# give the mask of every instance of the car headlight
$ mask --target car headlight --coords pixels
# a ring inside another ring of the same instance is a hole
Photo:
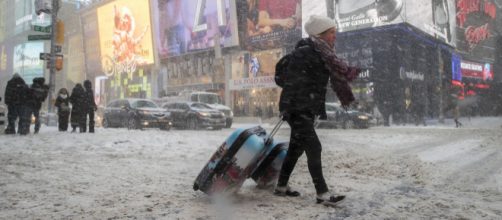
[[[210,113],[204,112],[198,112],[198,116],[199,115],[203,117],[209,117],[212,115]]]
[[[357,117],[360,119],[363,120],[368,120],[368,116],[364,115],[361,115]]]

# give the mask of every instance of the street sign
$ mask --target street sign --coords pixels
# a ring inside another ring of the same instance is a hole
[[[51,33],[51,26],[45,26],[45,27],[43,26],[33,25],[33,30],[36,31],[40,32]]]
[[[39,55],[40,60],[50,60],[50,53],[40,53],[40,57]]]
[[[62,51],[62,46],[60,45],[55,45],[55,49],[54,47],[55,51],[55,53],[61,53]]]
[[[28,35],[28,41],[46,40],[50,40],[51,39],[51,35]]]

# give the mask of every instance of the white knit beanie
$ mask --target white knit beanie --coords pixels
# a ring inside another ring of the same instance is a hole
[[[316,36],[322,33],[331,28],[336,27],[336,22],[332,19],[328,17],[324,16],[312,15],[309,19],[305,24],[305,31],[311,36]]]

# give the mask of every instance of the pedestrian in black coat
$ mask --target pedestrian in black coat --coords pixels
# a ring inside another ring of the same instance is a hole
[[[18,75],[20,74],[15,73],[12,78],[8,81],[5,92],[5,103],[8,108],[8,125],[6,131],[5,129],[5,134],[16,134],[15,123],[19,118],[18,125],[18,134],[23,130],[23,126],[26,122],[25,114],[26,110],[26,94],[28,87],[23,79]]]
[[[49,88],[49,86],[44,84],[46,80],[42,77],[38,77],[33,79],[33,83],[31,86],[31,92],[30,97],[28,102],[29,104],[30,110],[29,117],[31,118],[32,114],[35,118],[35,123],[34,132],[35,134],[39,132],[41,124],[40,119],[40,112],[42,105],[43,102],[47,99]]]
[[[329,80],[343,107],[347,107],[354,99],[348,82],[356,78],[360,71],[358,68],[348,66],[335,55],[334,44],[336,37],[335,23],[331,18],[320,16],[312,16],[306,24],[305,28],[310,37],[299,41],[295,49],[290,56],[280,99],[279,109],[283,117],[291,127],[291,133],[289,149],[281,170],[275,193],[282,196],[300,196],[299,192],[292,190],[288,185],[289,178],[300,156],[306,152],[308,166],[317,194],[317,203],[328,205],[334,205],[343,200],[345,196],[330,193],[322,172],[321,153],[322,147],[314,128],[316,118],[326,118],[325,99]]]
[[[55,104],[56,109],[57,107],[58,121],[58,125],[59,131],[67,131],[68,127],[70,113],[69,96],[68,92],[66,88],[61,88],[58,93],[58,95]]]
[[[86,80],[84,81],[85,95],[85,102],[84,106],[86,109],[86,116],[83,118],[89,118],[89,125],[88,123],[90,133],[94,133],[94,129],[95,123],[94,118],[94,114],[97,109],[97,106],[94,99],[94,93],[92,88],[92,84],[90,80]],[[85,125],[84,127],[84,133],[85,131]]]
[[[77,127],[79,127],[79,131],[81,132],[85,132],[85,118],[86,114],[85,101],[85,91],[82,85],[83,84],[77,83],[79,84],[76,84],[72,91],[72,93],[70,97],[70,102],[72,105],[71,116],[70,121],[71,119],[72,132],[75,132]]]

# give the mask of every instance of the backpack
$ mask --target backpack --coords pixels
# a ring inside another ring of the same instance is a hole
[[[284,87],[286,83],[287,71],[288,65],[289,65],[292,54],[290,53],[291,54],[287,54],[281,58],[278,62],[275,67],[275,74],[274,78],[275,82],[278,86],[282,88]]]

